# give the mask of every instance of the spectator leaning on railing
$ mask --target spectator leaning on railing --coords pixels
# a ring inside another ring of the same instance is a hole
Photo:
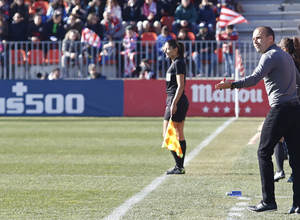
[[[27,32],[27,36],[29,41],[34,42],[44,41],[46,38],[46,33],[45,26],[42,22],[42,18],[41,15],[37,14],[35,14],[32,21],[30,21],[28,27]]]
[[[58,41],[63,40],[65,36],[65,32],[64,25],[62,18],[62,13],[59,11],[55,11],[53,14],[52,19],[48,20],[46,24],[47,36],[47,40],[54,41]]]
[[[70,30],[66,34],[62,44],[62,50],[63,54],[61,58],[61,63],[64,77],[66,74],[68,77],[68,73],[66,69],[68,62],[70,66],[76,66],[78,74],[80,77],[83,66],[83,55],[82,55],[80,39],[81,39],[80,33],[76,30]],[[78,69],[77,63],[79,64],[79,68]]]

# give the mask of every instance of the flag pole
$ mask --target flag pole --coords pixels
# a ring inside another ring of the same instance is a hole
[[[239,116],[239,92],[238,94],[239,90],[237,89],[235,89],[235,117],[238,118]],[[237,63],[236,63],[235,68],[235,81],[239,80],[239,69]],[[234,54],[237,54],[238,50],[239,49],[236,49],[236,53]],[[237,62],[237,59],[235,59],[235,63],[236,61]],[[237,57],[236,55],[235,58]]]

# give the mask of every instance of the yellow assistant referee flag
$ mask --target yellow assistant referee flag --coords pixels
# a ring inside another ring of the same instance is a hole
[[[166,148],[172,151],[176,152],[177,156],[178,156],[181,158],[183,157],[183,153],[177,136],[176,131],[176,130],[173,123],[171,119],[170,119],[168,124],[167,131],[165,135],[164,142],[163,140],[162,148]]]

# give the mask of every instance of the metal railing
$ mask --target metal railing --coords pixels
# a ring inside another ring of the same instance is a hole
[[[80,42],[74,42],[80,46],[73,46],[76,55],[74,59],[69,58],[67,54],[62,50],[63,46],[61,41],[59,42],[40,42],[36,43],[28,42],[8,42],[4,43],[4,51],[1,56],[0,79],[38,79],[42,76],[49,74],[55,68],[60,67],[63,78],[68,79],[85,79],[88,75],[88,67],[90,63],[95,63],[98,71],[110,79],[122,78],[126,77],[133,78],[139,77],[139,65],[144,58],[148,58],[151,69],[155,72],[158,78],[163,78],[171,61],[165,58],[165,55],[159,51],[158,42],[148,41],[139,41],[133,54],[124,52],[123,42],[119,41],[113,42],[102,42],[102,49],[87,47]],[[221,50],[222,42],[212,41],[189,41],[184,43],[186,51],[185,58],[187,66],[187,77],[194,78],[214,78],[223,77],[225,73],[225,64],[224,55]],[[233,50],[238,49],[241,55],[246,75],[250,75],[258,63],[260,56],[254,49],[251,41],[241,41],[237,42],[232,42],[233,46]],[[130,69],[130,74],[126,74],[126,65],[132,61],[137,70]],[[236,57],[233,55],[233,65],[235,68]],[[227,77],[233,77],[234,72],[228,73]],[[204,48],[209,48],[208,52],[200,52]]]

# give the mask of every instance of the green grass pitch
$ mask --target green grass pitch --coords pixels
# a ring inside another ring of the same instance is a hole
[[[175,164],[169,150],[161,148],[162,142],[162,117],[144,118],[95,118],[55,117],[51,118],[29,117],[1,117],[0,122],[0,219],[103,219],[108,216],[128,199],[137,194]],[[232,123],[187,164],[185,175],[170,176],[141,201],[132,206],[121,218],[131,220],[195,219],[200,220],[251,219],[299,219],[299,215],[286,215],[292,204],[292,185],[286,182],[287,178],[275,183],[278,211],[271,213],[252,213],[246,210],[247,205],[256,205],[261,199],[260,179],[256,154],[258,142],[247,146],[249,141],[257,132],[264,118],[239,118]],[[212,118],[188,117],[185,123],[185,132],[188,154],[229,118]],[[225,193],[232,190],[241,190],[244,198],[228,197]],[[287,177],[292,172],[286,160],[284,166]]]

